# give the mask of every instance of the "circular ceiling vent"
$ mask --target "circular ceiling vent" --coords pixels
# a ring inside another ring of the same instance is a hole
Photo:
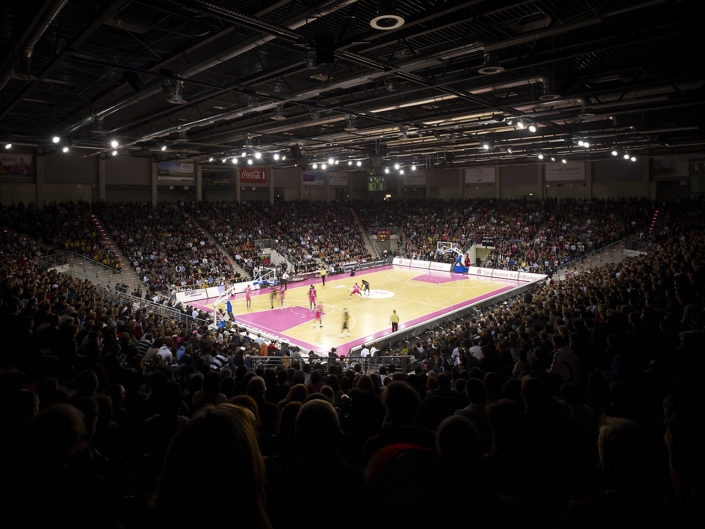
[[[379,0],[378,4],[377,15],[370,22],[371,27],[378,30],[385,31],[396,29],[404,25],[405,19],[396,12],[396,0]]]

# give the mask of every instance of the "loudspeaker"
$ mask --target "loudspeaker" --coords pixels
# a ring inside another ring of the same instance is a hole
[[[297,145],[292,145],[290,148],[291,155],[293,159],[297,162],[301,162],[303,158],[301,150],[299,146]]]
[[[335,41],[333,36],[324,35],[322,36],[317,36],[315,40],[316,50],[316,64],[330,64],[335,62]]]

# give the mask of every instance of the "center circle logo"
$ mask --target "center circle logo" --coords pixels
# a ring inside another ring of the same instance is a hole
[[[369,292],[369,296],[365,296],[367,297],[380,299],[393,297],[394,293],[390,291],[385,290],[381,290],[371,289]]]

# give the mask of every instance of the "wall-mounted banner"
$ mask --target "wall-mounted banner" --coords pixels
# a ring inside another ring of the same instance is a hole
[[[303,171],[302,174],[302,180],[304,185],[324,185],[325,179],[324,173],[321,171]]]
[[[477,167],[473,167],[465,168],[464,172],[465,176],[465,183],[474,184],[482,183],[480,184],[495,183],[495,166],[479,166]]]
[[[184,185],[195,184],[194,164],[190,162],[187,163],[171,161],[163,161],[157,163],[157,180],[158,184],[167,185]]]
[[[403,186],[426,186],[426,174],[416,171],[411,171],[407,169],[404,174],[402,180]]]
[[[347,187],[348,183],[348,175],[343,172],[329,172],[329,186],[340,186]]]
[[[565,163],[557,162],[550,163],[544,164],[545,170],[545,181],[585,181],[585,162],[569,162]]]
[[[239,167],[240,183],[243,184],[265,184],[267,181],[266,167]]]
[[[6,154],[0,154],[0,179],[20,181],[26,181],[33,177],[33,166],[31,154]]]
[[[689,159],[685,157],[667,157],[654,157],[650,159],[651,165],[651,176],[653,180],[667,180],[687,178],[689,174]]]

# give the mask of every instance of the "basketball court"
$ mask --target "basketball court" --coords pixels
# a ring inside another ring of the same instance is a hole
[[[319,354],[327,354],[333,346],[339,354],[347,354],[350,348],[376,339],[391,333],[390,315],[395,309],[400,317],[399,330],[495,296],[524,284],[516,280],[483,278],[468,275],[391,265],[384,267],[357,272],[355,276],[334,276],[326,279],[326,286],[321,285],[321,279],[289,283],[282,305],[277,297],[271,309],[271,288],[253,291],[251,307],[247,309],[245,295],[240,293],[230,297],[236,322],[249,328],[259,330],[297,345],[304,351],[312,350]],[[323,304],[323,327],[314,324],[314,310],[309,309],[308,293],[311,283],[316,288],[318,302]],[[356,282],[362,287],[362,278],[370,283],[370,296],[349,295]],[[191,303],[191,304],[212,313],[215,297]],[[351,336],[342,335],[343,312],[346,307],[350,314],[349,328]]]

